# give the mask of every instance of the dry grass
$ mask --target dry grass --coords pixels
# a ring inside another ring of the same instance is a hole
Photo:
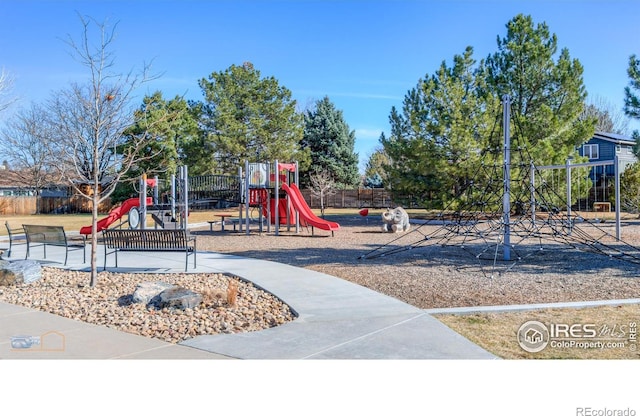
[[[624,306],[601,307],[578,309],[548,309],[536,311],[511,313],[493,313],[462,315],[436,315],[435,317],[465,337],[501,358],[510,359],[639,359],[638,342],[629,332],[640,323],[640,305],[626,305]],[[517,336],[520,326],[528,321],[537,321],[546,325],[566,324],[570,326],[576,324],[586,324],[595,325],[596,337],[592,338],[573,339],[577,341],[623,342],[624,346],[605,344],[599,346],[584,344],[579,347],[562,344],[555,348],[550,345],[540,352],[532,353],[523,350],[518,343]]]
[[[229,281],[226,293],[226,300],[228,305],[232,307],[236,306],[237,302],[238,292],[238,285],[237,281],[233,280],[229,280]]]

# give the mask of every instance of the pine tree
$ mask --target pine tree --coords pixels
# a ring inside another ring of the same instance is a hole
[[[587,95],[582,76],[583,68],[578,59],[571,59],[568,49],[564,48],[558,53],[558,43],[556,35],[550,33],[549,28],[544,22],[535,26],[531,17],[520,14],[515,17],[506,25],[508,34],[503,38],[498,38],[498,51],[486,59],[487,83],[491,92],[498,97],[510,96],[511,106],[513,143],[517,141],[538,165],[563,163],[569,155],[577,156],[576,148],[591,138],[595,128],[595,120],[580,117],[583,112],[585,99]]]
[[[405,96],[402,114],[393,109],[390,117],[391,135],[389,139],[381,138],[385,153],[389,156],[390,162],[387,168],[388,184],[396,196],[406,193],[426,207],[442,208],[464,188],[478,170],[481,155],[489,140],[496,104],[490,95],[486,95],[482,77],[477,75],[472,47],[468,47],[463,54],[454,56],[453,66],[449,67],[444,61],[434,75],[428,76]]]
[[[635,55],[631,55],[629,60],[628,75],[630,79],[629,84],[625,89],[625,98],[624,109],[626,114],[631,117],[638,119],[640,119],[640,61]]]
[[[628,73],[630,79],[629,84],[625,89],[625,97],[624,110],[626,115],[636,119],[640,119],[640,61],[635,55],[631,55],[629,62]],[[640,157],[640,131],[636,130],[631,134],[636,143],[634,150],[635,154]]]
[[[247,159],[251,162],[279,160],[284,161],[298,161],[302,168],[308,165],[308,154],[301,150],[300,144],[303,134],[302,118],[295,110],[296,103],[288,89],[280,85],[274,77],[261,78],[260,73],[251,63],[247,62],[240,66],[233,65],[225,71],[210,74],[209,79],[201,79],[199,83],[206,98],[200,109],[201,113],[199,119],[202,129],[202,150],[209,159],[213,168],[223,173],[235,173],[238,167]]]
[[[304,137],[302,143],[304,147],[310,150],[311,160],[311,166],[306,170],[301,170],[301,182],[303,186],[309,185],[310,175],[319,171],[325,171],[330,174],[337,187],[347,188],[357,186],[360,181],[358,170],[358,154],[354,152],[355,140],[355,132],[350,129],[344,120],[342,111],[337,110],[330,99],[326,97],[316,102],[315,109],[307,111],[304,118],[305,122]]]
[[[117,202],[128,198],[135,193],[135,188],[141,175],[167,177],[177,173],[177,167],[187,159],[190,165],[197,161],[197,157],[189,158],[185,157],[184,151],[189,149],[189,143],[197,140],[198,134],[197,121],[193,116],[188,104],[184,99],[178,96],[171,100],[164,100],[161,92],[157,91],[151,95],[144,97],[142,105],[134,113],[135,122],[124,134],[127,139],[126,143],[117,149],[120,154],[135,146],[135,142],[142,132],[147,131],[149,138],[144,147],[137,151],[143,155],[153,155],[147,159],[143,158],[129,170],[117,187],[112,196],[112,201]],[[190,168],[191,173],[197,173],[197,164],[194,169]]]
[[[389,138],[381,138],[381,142],[390,162],[386,169],[388,186],[396,197],[401,194],[409,195],[426,207],[441,208],[460,198],[460,193],[472,183],[484,160],[488,160],[495,165],[501,164],[502,133],[500,128],[502,111],[500,102],[505,94],[510,96],[512,120],[511,125],[512,144],[517,144],[517,152],[512,152],[512,177],[518,177],[518,169],[528,169],[530,160],[539,165],[563,163],[571,155],[579,162],[576,149],[593,135],[595,119],[582,117],[586,93],[582,77],[583,70],[579,60],[571,59],[567,49],[558,52],[556,36],[551,34],[546,24],[534,25],[530,16],[518,15],[507,24],[507,36],[498,39],[498,51],[479,63],[472,58],[473,49],[469,46],[463,54],[454,56],[453,65],[449,66],[444,62],[433,75],[427,76],[406,94],[401,111],[393,107],[390,116],[391,133]],[[516,193],[525,189],[528,184],[524,184],[513,189]],[[466,194],[466,198],[477,198],[472,194]]]
[[[389,158],[382,147],[377,149],[370,155],[365,167],[365,187],[376,188],[385,187],[387,180],[386,169],[389,164]],[[380,143],[387,139],[383,132],[380,137]]]

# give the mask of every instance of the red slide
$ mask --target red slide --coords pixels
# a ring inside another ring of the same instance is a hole
[[[283,182],[282,188],[288,195],[294,208],[299,212],[301,218],[313,227],[316,227],[323,230],[333,231],[337,230],[341,227],[338,223],[325,220],[318,217],[314,214],[306,202],[298,187],[294,183],[290,186]]]
[[[97,230],[98,232],[108,228],[112,224],[120,219],[123,215],[127,214],[132,207],[138,207],[140,204],[139,198],[131,198],[124,201],[121,205],[114,208],[109,212],[108,216],[101,219],[97,222]],[[80,229],[80,234],[90,235],[92,232],[92,226],[85,226]],[[152,205],[152,198],[147,196],[147,205]]]
[[[287,225],[287,214],[286,201],[280,200],[279,203],[279,209],[278,211],[279,221],[281,225]],[[271,224],[275,224],[275,199],[270,199],[270,210],[271,216],[270,218]],[[295,224],[295,212],[292,206],[289,213],[289,219],[291,224]],[[263,214],[266,218],[267,214],[267,206],[266,201],[263,205]]]

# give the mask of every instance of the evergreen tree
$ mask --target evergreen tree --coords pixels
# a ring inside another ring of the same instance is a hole
[[[511,127],[512,153],[512,178],[517,178],[521,169],[529,169],[530,160],[539,165],[563,163],[571,155],[579,162],[576,149],[594,134],[595,118],[581,117],[586,96],[582,78],[582,67],[579,61],[571,59],[566,48],[557,53],[557,40],[545,24],[534,26],[531,17],[518,15],[507,24],[507,36],[498,39],[498,51],[479,63],[473,59],[471,46],[463,54],[454,56],[452,67],[443,62],[433,75],[427,76],[406,94],[401,112],[393,107],[390,116],[391,136],[380,140],[391,161],[386,169],[389,187],[395,194],[407,194],[427,207],[441,208],[447,206],[454,208],[450,201],[462,201],[462,192],[474,183],[476,188],[486,188],[491,183],[491,192],[500,192],[492,178],[486,184],[478,184],[477,174],[488,167],[485,161],[497,167],[492,175],[496,180],[501,172],[502,142],[501,122],[502,110],[500,103],[504,95],[509,95],[511,104]],[[523,194],[528,184],[512,184],[512,193]],[[465,193],[465,198],[477,201],[477,195]]]
[[[535,26],[531,17],[520,14],[507,23],[507,36],[498,39],[498,51],[486,59],[487,81],[490,91],[496,96],[501,98],[506,94],[510,96],[512,120],[512,142],[517,143],[531,156],[537,165],[542,165],[563,163],[569,155],[577,156],[576,148],[592,137],[595,127],[595,120],[581,117],[587,95],[582,76],[583,68],[578,59],[571,59],[568,50],[564,48],[558,53],[558,44],[556,35],[550,33],[548,26],[544,23]]]
[[[386,183],[386,169],[389,164],[389,158],[382,147],[378,148],[370,155],[365,167],[365,187],[384,187]],[[384,133],[381,133],[380,142],[386,140]]]
[[[167,178],[177,173],[178,164],[191,163],[191,161],[185,161],[184,148],[188,149],[188,144],[198,136],[197,120],[193,117],[187,102],[182,98],[178,96],[168,101],[164,100],[161,92],[157,91],[150,96],[144,97],[143,102],[139,109],[134,112],[135,123],[125,131],[126,143],[118,148],[118,152],[122,153],[135,146],[135,142],[142,132],[146,131],[149,138],[144,147],[137,150],[140,154],[153,156],[141,160],[129,170],[117,187],[111,199],[116,202],[129,198],[136,193],[135,189],[142,174],[152,177],[156,175]],[[194,171],[190,166],[190,172]]]
[[[133,141],[140,131],[148,131],[151,138],[141,152],[148,154],[153,154],[153,157],[142,162],[129,172],[136,176],[145,173],[149,175],[162,174],[175,174],[180,163],[179,148],[184,148],[184,142],[191,136],[197,134],[197,122],[191,115],[186,101],[180,97],[176,97],[172,100],[167,101],[163,99],[161,92],[157,91],[153,94],[144,98],[141,107],[134,112],[135,123],[125,134]]]
[[[625,89],[625,97],[624,110],[626,115],[636,119],[640,119],[640,61],[635,55],[631,55],[629,62],[628,73],[630,79],[629,84]],[[631,134],[636,143],[634,150],[636,156],[640,157],[640,131],[636,130]]]
[[[640,119],[640,60],[634,55],[632,55],[629,60],[629,66],[627,72],[630,79],[629,84],[625,89],[625,97],[624,110],[627,115],[633,118]]]
[[[344,120],[342,111],[337,110],[330,99],[326,97],[316,102],[315,109],[307,111],[304,116],[305,124],[302,146],[310,150],[311,160],[311,165],[308,170],[301,170],[301,184],[307,187],[310,183],[310,175],[320,171],[325,171],[330,174],[337,187],[347,188],[357,186],[360,181],[358,169],[358,154],[354,152],[355,140],[355,132],[350,129]]]
[[[551,34],[546,23],[535,25],[531,17],[520,14],[507,23],[507,36],[498,39],[498,51],[486,59],[487,83],[491,92],[499,98],[509,94],[511,105],[511,134],[512,152],[512,178],[523,177],[518,170],[528,169],[531,160],[537,165],[564,164],[568,157],[574,157],[574,163],[587,160],[578,155],[578,148],[594,135],[596,119],[583,117],[585,100],[587,95],[582,76],[583,68],[579,61],[571,58],[568,50],[564,48],[558,52],[557,35]],[[528,193],[528,183],[514,183],[511,191],[523,199]],[[565,195],[565,189],[555,189],[557,196],[552,198],[554,204],[560,204],[561,195]],[[541,172],[542,179],[548,179],[553,170]],[[574,178],[574,188],[578,189],[579,178]],[[582,184],[581,189],[588,188]]]
[[[406,94],[401,115],[394,107],[390,115],[391,133],[390,139],[380,138],[384,151],[391,161],[387,166],[388,184],[396,197],[400,194],[407,194],[427,207],[440,208],[444,206],[466,186],[478,170],[482,150],[487,147],[494,123],[496,103],[492,97],[486,94],[483,78],[477,75],[478,70],[474,68],[475,61],[472,57],[473,49],[469,46],[463,54],[454,56],[453,66],[449,67],[444,61],[435,74],[419,81],[418,85]]]
[[[303,151],[300,146],[303,135],[302,116],[295,111],[296,102],[291,97],[291,92],[280,85],[274,77],[261,78],[260,73],[248,62],[240,66],[233,65],[225,71],[210,74],[209,79],[201,79],[199,83],[206,100],[200,107],[200,124],[202,129],[201,150],[210,159],[212,169],[224,173],[235,173],[245,160],[252,162],[277,160],[286,161],[298,161],[302,169],[309,164],[308,152]]]
[[[636,162],[625,169],[620,176],[620,189],[621,193],[620,197],[621,209],[633,213],[640,213],[640,162]]]

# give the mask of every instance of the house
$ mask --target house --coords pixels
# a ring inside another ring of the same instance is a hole
[[[635,163],[637,159],[633,151],[635,141],[630,137],[614,133],[596,132],[593,137],[581,146],[578,150],[580,155],[589,158],[589,162],[593,162],[614,161],[615,154],[619,157],[621,173],[629,165]],[[596,186],[600,186],[615,176],[613,164],[604,166],[595,166],[591,169],[590,178]]]
[[[35,196],[35,191],[25,182],[24,182],[16,172],[9,169],[6,163],[3,163],[0,167],[0,196]]]

